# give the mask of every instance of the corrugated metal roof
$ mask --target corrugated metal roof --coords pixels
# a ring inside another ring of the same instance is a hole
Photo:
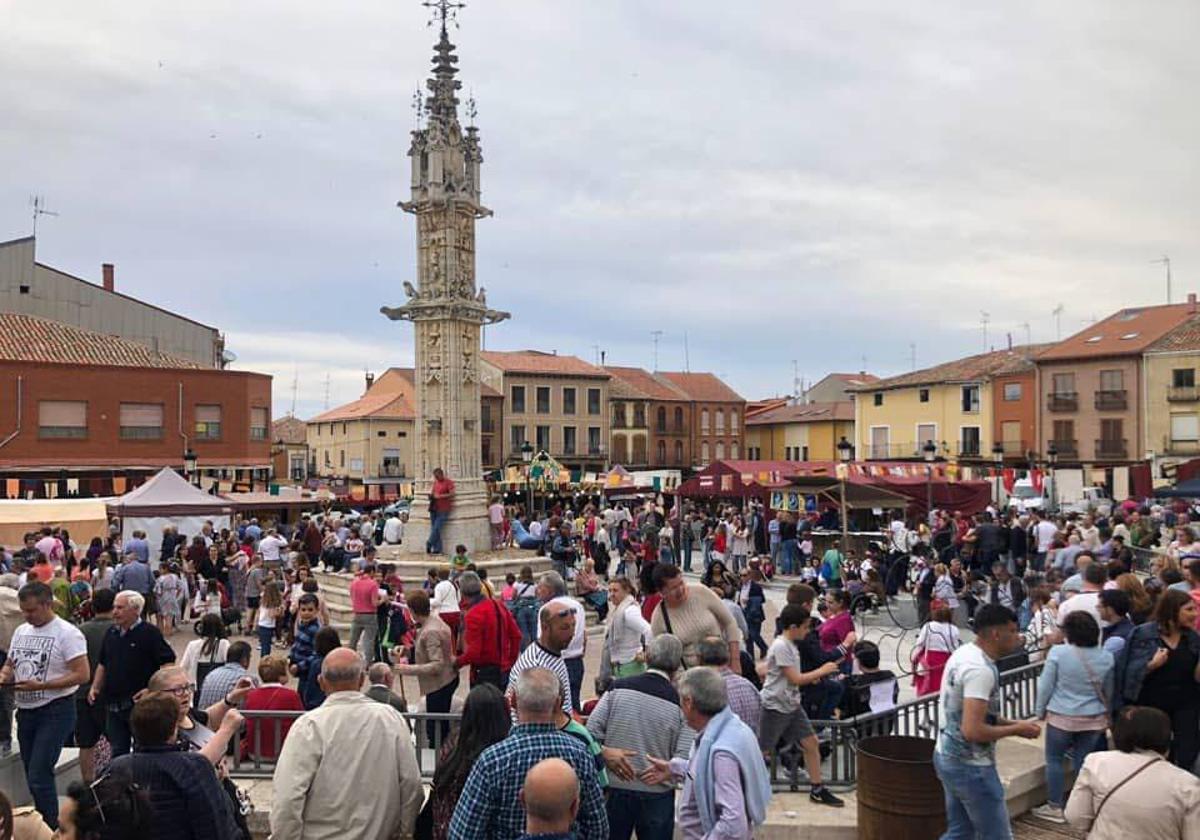
[[[166,369],[209,369],[197,362],[156,352],[142,344],[118,337],[102,334],[56,321],[19,313],[0,313],[0,361],[103,366],[139,367]]]

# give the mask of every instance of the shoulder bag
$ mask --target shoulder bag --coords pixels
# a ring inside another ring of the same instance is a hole
[[[1138,768],[1132,773],[1112,788],[1108,792],[1102,799],[1093,816],[1093,827],[1104,806],[1113,795],[1124,786],[1135,778],[1152,765],[1165,759],[1155,756]]]

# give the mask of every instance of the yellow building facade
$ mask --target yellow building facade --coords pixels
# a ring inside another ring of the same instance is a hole
[[[991,384],[986,381],[941,384],[929,383],[886,388],[887,379],[871,389],[859,393],[856,402],[856,460],[887,460],[921,458],[925,443],[932,440],[937,447],[937,456],[948,460],[987,457],[993,445],[993,397]]]
[[[837,443],[844,435],[849,442],[854,440],[854,410],[852,402],[814,403],[781,406],[746,418],[745,427],[747,460],[772,461],[828,461],[837,459]]]
[[[1200,389],[1196,388],[1200,376],[1200,346],[1193,350],[1148,352],[1143,356],[1145,392],[1142,396],[1145,407],[1145,437],[1142,454],[1154,453],[1161,465],[1176,464],[1200,456]]]

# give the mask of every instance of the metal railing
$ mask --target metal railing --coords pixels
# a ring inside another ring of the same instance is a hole
[[[1099,458],[1120,459],[1124,459],[1128,457],[1128,452],[1127,441],[1124,439],[1103,439],[1095,439],[1095,457]]]
[[[1200,440],[1177,440],[1168,435],[1163,438],[1163,453],[1170,455],[1193,455],[1200,454]]]
[[[838,720],[813,720],[813,725],[821,740],[827,744],[828,756],[823,763],[823,781],[839,791],[853,789],[857,783],[856,743],[860,740],[872,736],[895,735],[935,739],[941,726],[938,694],[928,694],[900,704],[888,711]],[[235,741],[229,761],[229,774],[236,778],[269,778],[273,775],[278,752],[287,736],[286,730],[303,712],[265,710],[241,712],[247,721],[255,724],[245,747],[246,757],[242,758],[240,745]],[[438,757],[448,734],[456,729],[461,719],[458,713],[409,712],[403,714],[411,729],[419,769],[424,782],[432,780]],[[1000,672],[1002,716],[1012,720],[1031,719],[1035,714],[1037,683],[1043,663],[1035,663]],[[801,790],[803,755],[796,753],[782,756],[777,752],[770,757],[770,777],[775,790]]]
[[[1127,408],[1127,392],[1124,390],[1097,390],[1094,395],[1094,407],[1098,410],[1123,410]]]
[[[387,462],[379,464],[377,477],[405,477],[405,468],[403,464]]]
[[[1077,457],[1078,453],[1078,445],[1076,439],[1054,439],[1048,442],[1056,449],[1059,457]]]
[[[1200,389],[1194,386],[1168,386],[1167,391],[1167,400],[1170,402],[1194,402],[1200,400]]]
[[[1048,410],[1052,412],[1074,412],[1078,410],[1079,401],[1077,392],[1063,392],[1048,394],[1047,403]]]

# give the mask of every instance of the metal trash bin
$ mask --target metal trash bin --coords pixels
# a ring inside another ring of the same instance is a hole
[[[907,736],[877,736],[863,739],[856,744],[858,840],[935,840],[946,830],[945,800],[942,787],[933,766],[934,740]]]

